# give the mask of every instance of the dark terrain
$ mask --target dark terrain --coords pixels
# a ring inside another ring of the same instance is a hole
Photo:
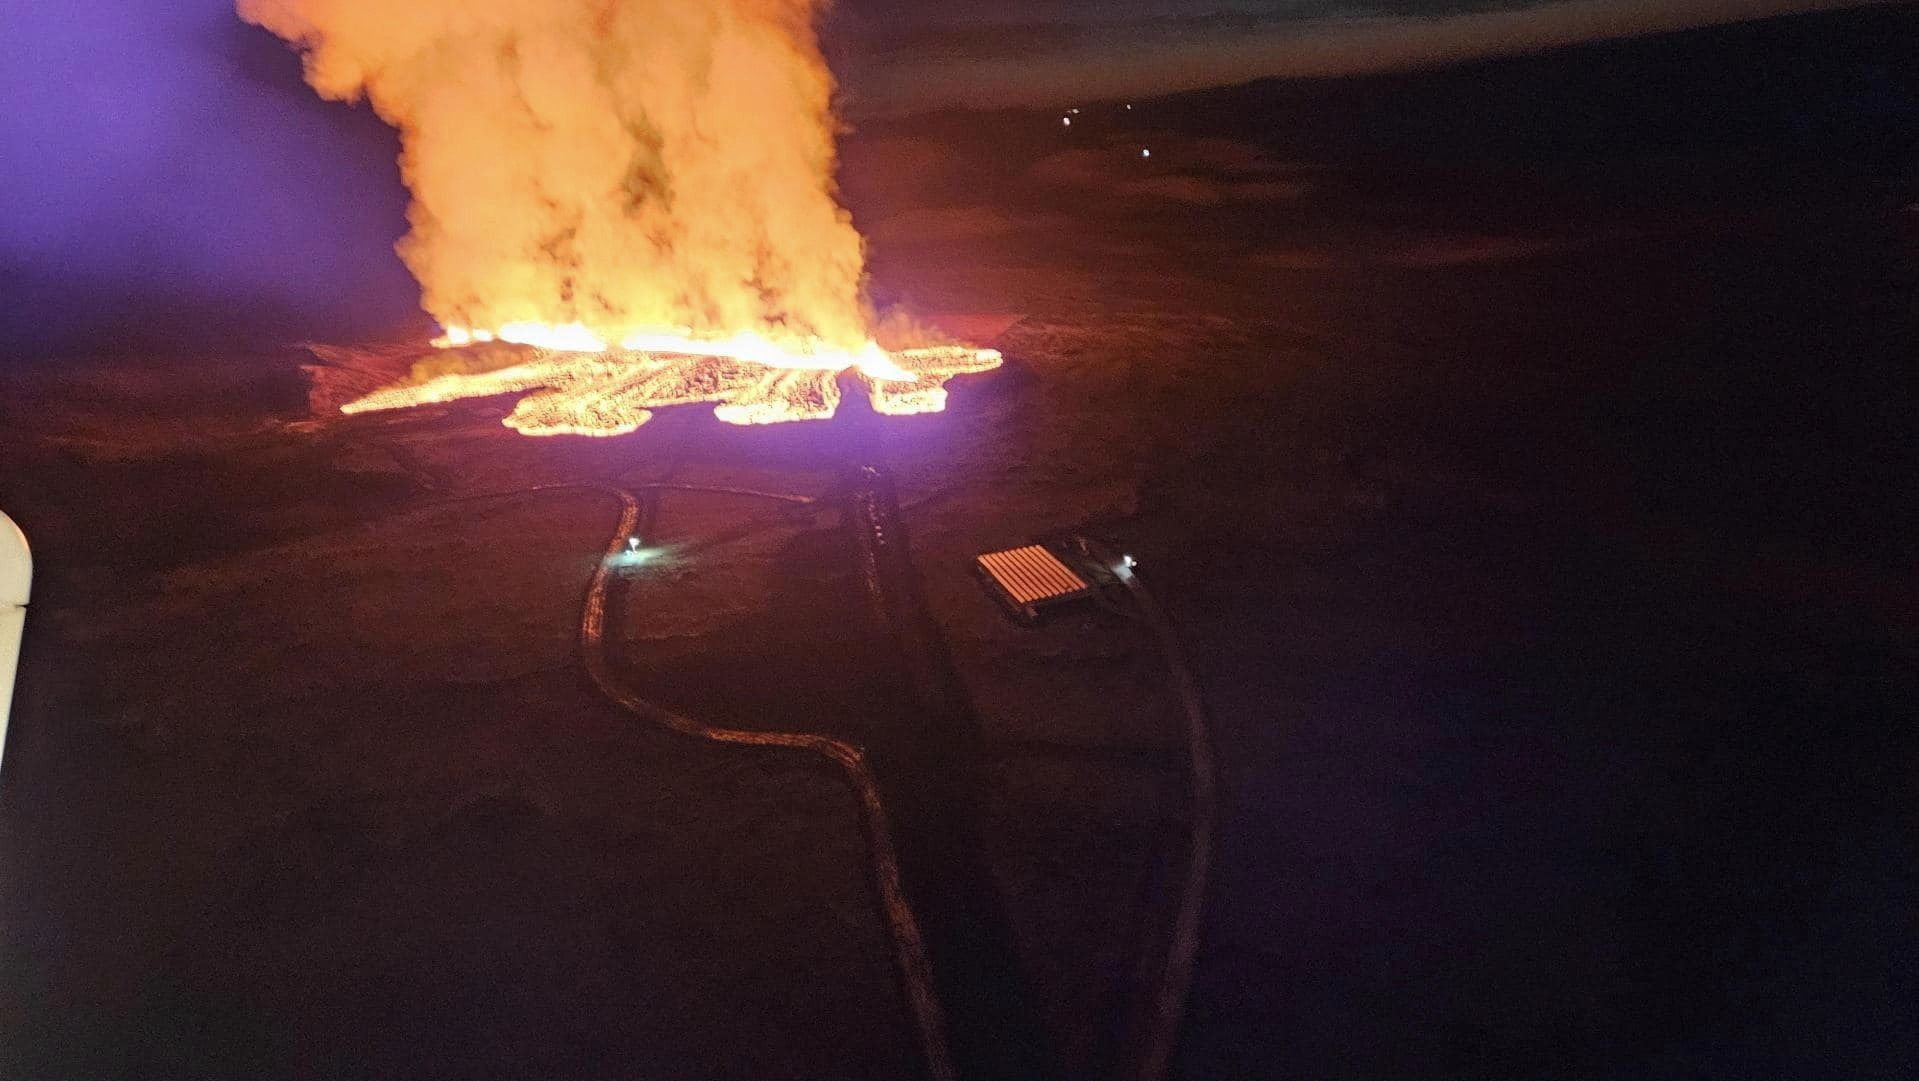
[[[1081,611],[1029,632],[1003,620],[968,574],[972,554],[1075,528],[1124,545],[1177,618],[1210,705],[1225,802],[1195,986],[1174,1071],[1183,1078],[1902,1078],[1918,1072],[1919,567],[1913,355],[1919,336],[1919,14],[1888,8],[1785,20],[1391,77],[1256,85],[1154,102],[1087,104],[1068,133],[1055,113],[948,114],[863,127],[845,146],[845,196],[871,241],[876,300],[920,311],[1019,313],[1002,372],[956,381],[947,414],[879,421],[852,400],[833,424],[743,431],[679,409],[618,440],[525,440],[499,426],[504,399],[348,418],[310,413],[298,349],[193,349],[164,319],[48,357],[0,358],[0,503],[34,538],[39,573],[0,798],[0,1076],[39,1079],[909,1077],[919,1068],[852,801],[835,773],[794,755],[710,746],[651,727],[598,696],[576,659],[580,597],[615,519],[609,499],[576,492],[462,498],[613,475],[827,494],[850,465],[877,460],[897,472],[923,584],[979,717],[981,856],[998,890],[1034,1023],[1064,1076],[1106,1076],[1133,968],[1153,943],[1186,813],[1180,736],[1149,644],[1120,618]],[[724,496],[664,495],[646,529],[665,556],[638,573],[613,614],[619,664],[657,701],[716,724],[820,731],[884,744],[901,700],[856,612],[850,542],[831,509],[800,515]],[[209,339],[272,342],[286,330],[203,314]]]

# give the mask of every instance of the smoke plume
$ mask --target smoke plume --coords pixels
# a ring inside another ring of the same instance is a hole
[[[423,287],[424,305],[443,325],[485,329],[516,323],[583,323],[609,341],[638,329],[686,327],[701,335],[756,331],[778,338],[816,337],[845,348],[865,342],[862,242],[835,198],[833,82],[820,53],[813,22],[823,0],[238,0],[239,14],[302,48],[309,82],[327,99],[366,101],[402,134],[401,172],[412,193],[411,230],[397,249]]]

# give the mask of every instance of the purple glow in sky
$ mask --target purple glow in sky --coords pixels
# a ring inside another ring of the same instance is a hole
[[[192,319],[219,307],[299,331],[310,325],[377,321],[411,309],[417,294],[389,247],[403,224],[404,201],[394,162],[397,143],[366,112],[324,107],[299,83],[299,61],[261,32],[238,23],[229,0],[172,0],[164,4],[100,0],[13,0],[0,43],[0,145],[7,148],[8,166],[0,171],[0,283],[11,295],[0,348],[59,344],[81,322],[100,327],[130,313],[164,321],[170,311]]]

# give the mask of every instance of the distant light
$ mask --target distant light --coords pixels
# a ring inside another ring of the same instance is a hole
[[[638,552],[641,544],[641,539],[636,536],[629,536],[627,539],[627,550],[629,553]]]
[[[1073,108],[1069,110],[1070,114],[1075,115],[1079,115],[1082,111],[1078,108]]]
[[[1125,567],[1130,569],[1137,567],[1138,563],[1135,557],[1129,554],[1122,555],[1122,561]]]
[[[1134,107],[1132,104],[1127,104],[1123,107],[1128,111],[1132,111]]]
[[[1066,117],[1062,117],[1062,125],[1070,127],[1072,123],[1070,116]]]
[[[1140,153],[1141,158],[1150,158],[1152,154],[1151,150],[1143,148]]]

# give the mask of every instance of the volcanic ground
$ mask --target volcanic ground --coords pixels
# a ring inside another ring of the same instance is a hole
[[[829,497],[852,464],[894,471],[925,593],[979,718],[978,851],[1019,971],[1005,990],[1060,1077],[1105,1076],[1141,952],[1153,950],[1188,816],[1182,735],[1149,639],[1113,613],[1078,610],[1030,631],[1005,620],[968,573],[974,553],[1080,530],[1130,550],[1177,622],[1208,703],[1222,782],[1219,843],[1176,1074],[1191,1078],[1908,1076],[1913,1065],[1915,684],[1913,356],[1919,297],[1911,14],[1891,12],[1607,46],[1425,74],[1088,105],[1068,132],[1055,113],[960,114],[864,124],[845,149],[845,195],[872,241],[876,299],[917,312],[1022,317],[999,337],[1005,369],[955,381],[946,414],[878,419],[852,395],[834,423],[737,429],[680,408],[619,439],[525,439],[499,426],[510,398],[344,418],[311,402],[364,376],[296,349],[121,348],[0,367],[0,502],[34,539],[40,570],[1,793],[0,1073],[17,1078],[901,1078],[921,1069],[852,798],[837,772],[794,753],[715,746],[661,730],[605,701],[579,666],[580,601],[617,515],[606,495],[530,487],[583,480],[723,485]],[[707,722],[886,741],[908,708],[858,607],[853,548],[835,509],[669,490],[646,504],[648,552],[609,614],[617,664],[653,700]],[[1754,93],[1752,66],[1805,54],[1826,42],[1795,93]]]

